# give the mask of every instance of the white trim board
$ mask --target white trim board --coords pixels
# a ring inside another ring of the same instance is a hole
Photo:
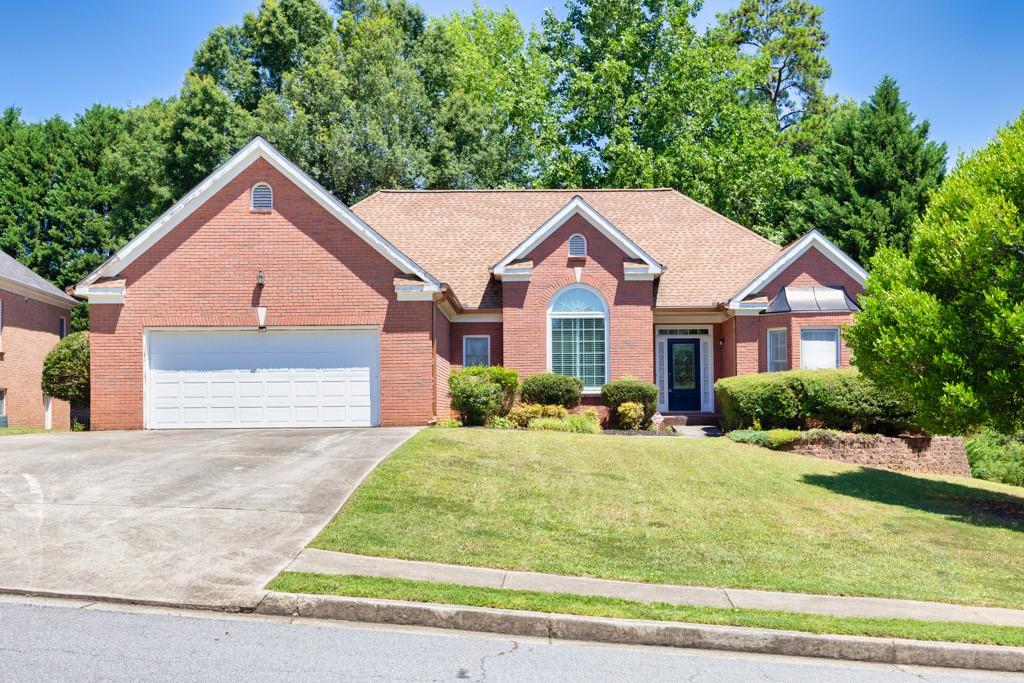
[[[297,166],[281,154],[261,137],[256,137],[228,160],[76,286],[76,294],[80,287],[87,296],[88,287],[102,277],[115,277],[259,158],[263,158],[289,180],[404,273],[417,276],[426,283],[439,287],[441,283],[384,238]]]
[[[862,286],[866,284],[869,275],[861,266],[826,237],[817,230],[812,230],[795,242],[791,247],[730,300],[729,307],[732,311],[745,308],[743,302],[745,298],[758,291],[780,274],[788,267],[813,247]]]
[[[575,215],[579,215],[631,257],[642,260],[646,266],[646,273],[652,277],[660,275],[664,267],[591,206],[581,197],[576,195],[569,202],[496,264],[491,269],[496,278],[503,279],[507,268],[511,276],[513,268],[508,266],[514,261],[523,258],[541,242]],[[524,273],[516,272],[517,277],[521,278]]]

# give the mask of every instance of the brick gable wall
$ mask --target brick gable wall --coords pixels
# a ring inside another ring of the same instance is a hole
[[[45,425],[44,399],[41,384],[43,364],[47,354],[59,340],[59,320],[64,317],[70,325],[70,311],[5,290],[0,290],[0,301],[2,305],[2,330],[0,334],[0,389],[6,389],[6,411],[9,427],[44,429]],[[51,410],[53,429],[70,429],[70,405],[63,401],[53,400]]]
[[[800,328],[805,327],[840,327],[852,323],[852,315],[847,313],[782,313],[776,314],[735,317],[733,335],[735,339],[735,374],[740,375],[767,371],[767,330],[774,328],[786,328],[789,342],[789,368],[796,369],[800,367]],[[814,247],[788,267],[761,290],[760,294],[774,299],[785,286],[842,286],[855,302],[862,290],[858,283]],[[849,367],[851,354],[845,343],[841,341],[840,356],[840,367]]]
[[[580,282],[599,291],[609,307],[610,379],[617,379],[627,375],[654,382],[653,306],[654,302],[654,286],[652,281],[625,281],[623,274],[623,251],[580,216],[574,216],[532,250],[528,257],[533,263],[531,282],[502,282],[503,310],[502,359],[506,366],[518,370],[525,377],[544,372],[548,366],[548,333],[547,310],[552,298],[561,288],[577,282],[574,268],[582,267]],[[575,233],[583,234],[587,240],[588,255],[586,259],[569,259],[567,248],[568,238]]]
[[[147,327],[257,327],[255,306],[267,306],[267,326],[374,326],[381,329],[381,424],[424,424],[434,416],[432,331],[434,305],[430,302],[397,302],[392,284],[398,269],[260,158],[133,263],[120,275],[127,280],[125,305],[95,305],[91,307],[92,396],[91,415],[93,429],[138,429],[143,427],[143,330]],[[249,189],[257,182],[268,182],[274,190],[274,211],[258,214],[249,210]],[[256,287],[257,271],[264,270],[266,284],[262,291]]]

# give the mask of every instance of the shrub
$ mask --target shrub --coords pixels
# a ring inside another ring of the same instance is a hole
[[[450,372],[449,385],[452,407],[460,413],[464,424],[474,426],[486,425],[494,416],[504,416],[513,405],[518,387],[518,372],[498,366],[483,367],[476,366]]]
[[[546,372],[524,379],[520,392],[521,400],[525,403],[532,403],[546,405],[560,405],[570,409],[579,405],[582,399],[582,383],[578,378],[566,376],[551,372]]]
[[[463,426],[462,422],[458,420],[452,419],[440,421],[433,425],[438,428],[459,428]]]
[[[820,427],[848,431],[893,434],[915,428],[907,404],[891,393],[883,391],[855,370],[799,370],[727,378],[717,381],[715,387],[723,412],[723,428],[729,431],[756,426],[763,429]]]
[[[641,428],[647,425],[657,409],[659,390],[655,384],[631,378],[625,378],[613,381],[603,384],[601,391],[602,402],[609,408],[609,415],[618,420],[618,426],[625,428]],[[640,404],[643,408],[642,419],[638,427],[628,427],[620,420],[619,406],[626,402]]]
[[[786,429],[758,430],[750,429],[732,431],[727,434],[728,438],[736,442],[759,446],[775,450],[783,447],[788,444],[798,441],[812,440],[826,434],[836,434],[835,430],[814,429],[805,431]]]
[[[88,401],[90,392],[90,360],[88,332],[83,331],[71,334],[59,341],[47,355],[44,361],[41,386],[44,393],[57,399],[72,402],[81,402]]]
[[[509,413],[508,418],[518,427],[526,428],[531,420],[543,417],[548,417],[561,419],[566,417],[568,413],[567,409],[563,406],[559,405],[546,405],[521,403],[515,405]]]
[[[617,412],[618,424],[627,429],[636,430],[640,429],[646,424],[645,419],[645,409],[644,405],[634,402],[625,402],[618,405]]]
[[[490,421],[487,426],[494,429],[508,430],[515,429],[516,425],[512,420],[507,417],[501,416],[494,416]]]
[[[965,448],[973,477],[1018,486],[1024,486],[1024,433],[1012,435],[1005,435],[991,429],[984,429],[965,442]]]
[[[597,434],[601,431],[600,422],[596,410],[590,409],[578,413],[572,414],[564,418],[541,417],[530,421],[528,427],[532,430],[539,430]]]

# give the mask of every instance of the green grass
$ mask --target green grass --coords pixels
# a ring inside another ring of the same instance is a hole
[[[371,577],[283,572],[269,584],[268,589],[283,592],[348,596],[522,610],[551,613],[767,628],[808,632],[1016,646],[1024,646],[1024,629],[950,622],[933,622],[904,619],[880,619],[839,617],[757,610],[680,606],[663,603],[650,603],[601,597],[475,587],[419,581]]]
[[[727,439],[667,439],[513,431],[431,429],[420,432],[382,463],[311,545],[323,549],[401,558],[636,581],[930,600],[1024,608],[1024,490],[988,482],[912,475],[866,469],[734,443]]]
[[[59,430],[47,430],[35,428],[0,428],[0,436],[2,436],[42,433],[49,432],[55,432]]]

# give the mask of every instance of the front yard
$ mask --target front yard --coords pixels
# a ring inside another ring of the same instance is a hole
[[[515,431],[426,429],[383,462],[314,541],[312,547],[370,555],[638,581],[932,600],[1024,608],[1024,490],[984,482],[905,475],[773,452],[720,439],[662,439]]]

